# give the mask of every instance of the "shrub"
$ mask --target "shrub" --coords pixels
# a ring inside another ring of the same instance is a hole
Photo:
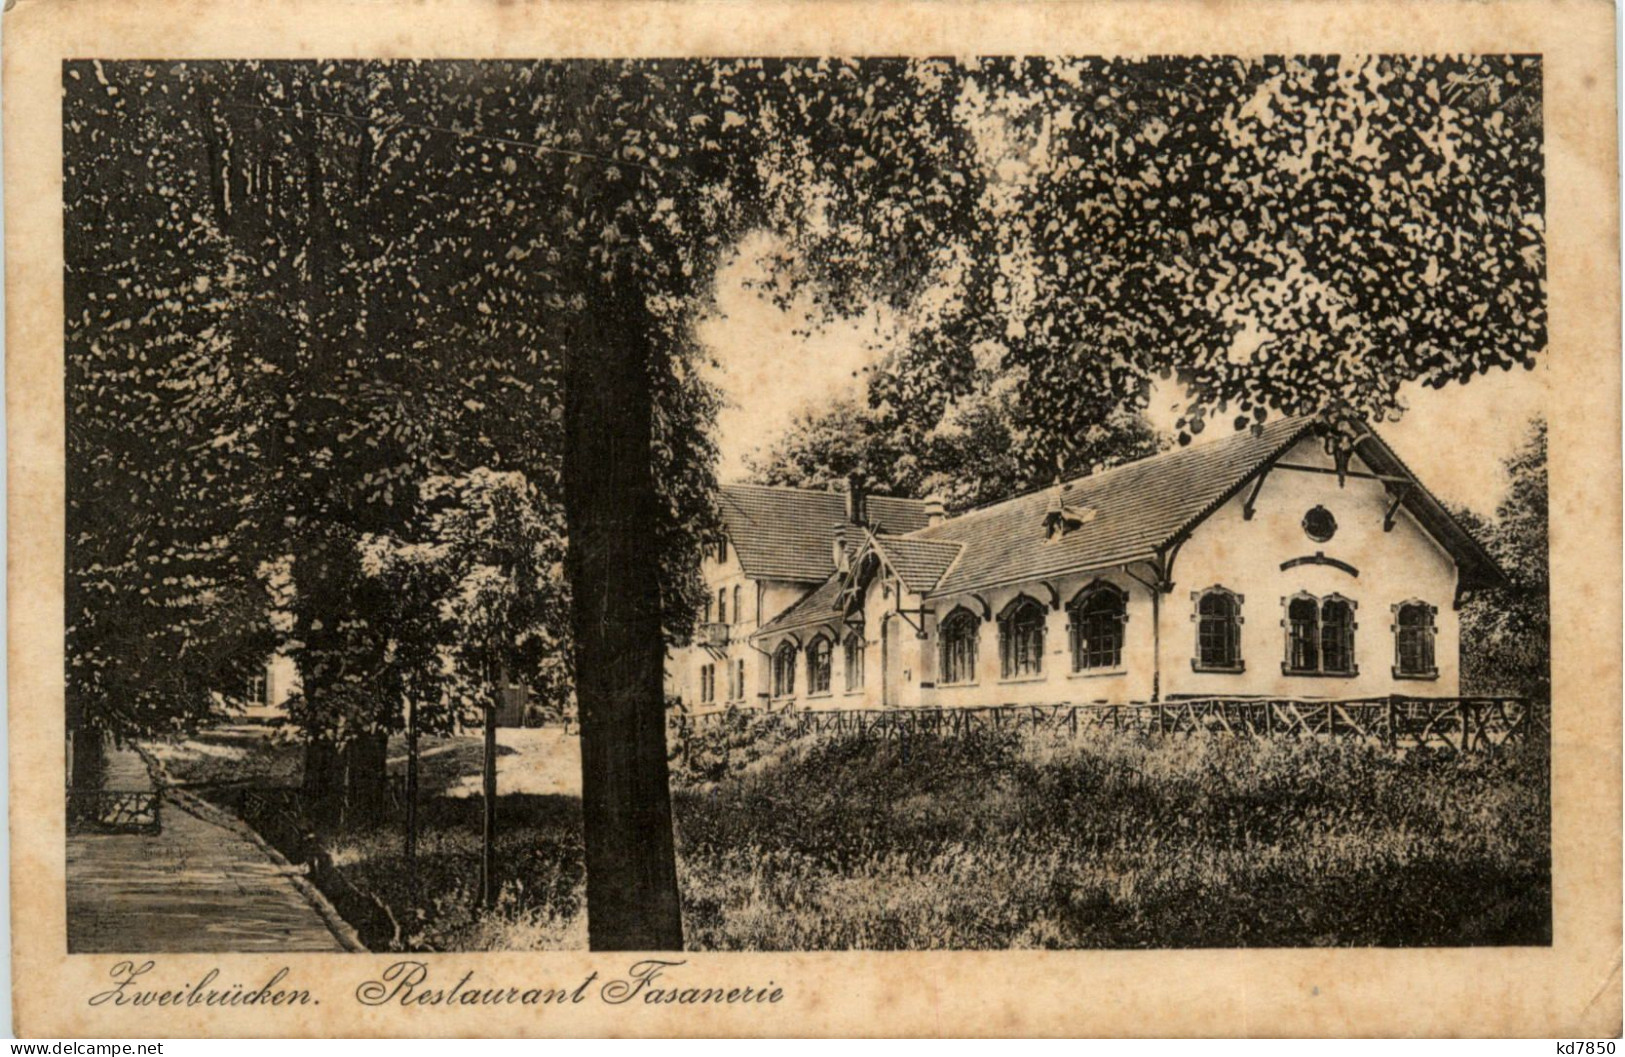
[[[772,757],[792,737],[792,719],[787,713],[729,709],[704,720],[703,725],[687,717],[668,728],[668,749],[674,784],[716,782],[732,774],[738,774],[762,760]]]
[[[798,741],[761,768],[678,794],[679,858],[689,942],[698,949],[1081,947],[1546,943],[1550,935],[1549,842],[1543,756],[1536,748],[1462,759],[1418,752],[1402,759],[1368,746],[1285,740],[1132,738],[1103,733],[1068,741],[1012,734],[895,741]]]
[[[673,792],[686,940],[696,950],[1236,947],[1240,946],[1544,944],[1551,942],[1549,764],[1545,744],[1523,744],[1496,754],[1393,753],[1344,741],[1142,737],[1096,730],[1076,737],[1013,732],[896,738],[793,737],[778,717],[740,713],[674,742]],[[398,820],[317,837],[346,881],[388,903],[409,950],[532,949],[585,945],[580,804],[570,797],[503,796],[499,802],[498,907],[477,908],[480,801],[429,797],[423,806],[416,890],[405,871]]]

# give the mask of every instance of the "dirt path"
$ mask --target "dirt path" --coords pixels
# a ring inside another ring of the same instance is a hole
[[[90,833],[69,835],[67,853],[68,948],[70,952],[216,952],[343,951],[348,949],[295,878],[298,872],[243,830],[186,796],[168,792],[162,806],[162,830],[159,834]],[[110,751],[108,789],[149,789],[153,786],[138,755],[125,749]]]

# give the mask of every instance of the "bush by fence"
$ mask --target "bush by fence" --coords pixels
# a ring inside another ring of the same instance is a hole
[[[672,714],[673,755],[697,775],[721,776],[722,760],[748,756],[754,739],[763,753],[788,739],[816,735],[864,738],[903,738],[917,736],[964,736],[976,732],[1029,731],[1076,737],[1083,731],[1102,730],[1146,736],[1183,737],[1210,735],[1280,738],[1313,738],[1367,742],[1391,750],[1429,749],[1455,752],[1496,751],[1517,742],[1549,735],[1549,721],[1545,707],[1520,698],[1496,697],[1423,698],[1391,695],[1378,697],[1333,699],[1203,697],[1154,702],[1018,705],[960,708],[728,710]]]

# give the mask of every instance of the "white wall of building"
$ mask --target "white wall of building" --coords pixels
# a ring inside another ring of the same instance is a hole
[[[1162,698],[1183,695],[1263,695],[1304,698],[1340,698],[1389,695],[1454,696],[1459,692],[1459,624],[1454,602],[1457,574],[1452,558],[1401,508],[1390,532],[1382,527],[1391,499],[1380,480],[1349,476],[1271,468],[1256,498],[1253,518],[1243,515],[1251,484],[1197,527],[1178,553],[1172,569],[1173,588],[1153,606],[1149,564],[1002,587],[925,603],[884,574],[871,583],[864,602],[865,680],[861,692],[844,691],[845,656],[837,636],[829,695],[809,696],[806,649],[819,629],[805,627],[761,644],[771,652],[787,639],[798,645],[796,692],[773,700],[773,707],[880,708],[885,701],[882,640],[889,622],[897,624],[893,706],[985,707],[990,705],[1150,701],[1156,673]],[[1335,593],[1355,602],[1354,675],[1286,674],[1287,638],[1285,599],[1301,591],[1321,597]],[[1067,603],[1096,580],[1106,580],[1127,593],[1122,662],[1118,668],[1073,672]],[[1241,596],[1240,672],[1195,671],[1197,632],[1195,593],[1219,585]],[[997,616],[1022,593],[1046,606],[1042,675],[1008,679],[1002,676]],[[1395,607],[1413,599],[1434,606],[1436,678],[1396,678]],[[955,685],[942,682],[938,668],[937,624],[961,605],[981,616],[975,678]],[[1333,469],[1333,461],[1312,437],[1281,458],[1282,464]],[[1338,523],[1332,538],[1316,543],[1302,527],[1306,512],[1323,505]],[[1355,568],[1357,575],[1327,564],[1282,564],[1318,554]],[[916,632],[921,605],[932,610],[924,640]],[[831,619],[825,634],[844,634]],[[1349,469],[1370,473],[1356,458]],[[761,656],[765,687],[769,659]]]
[[[1349,476],[1341,487],[1335,475],[1276,468],[1270,471],[1259,493],[1253,519],[1246,520],[1243,509],[1248,488],[1205,521],[1179,553],[1172,573],[1176,586],[1163,608],[1164,693],[1265,694],[1298,697],[1353,697],[1375,695],[1455,696],[1459,691],[1459,620],[1454,604],[1457,575],[1453,559],[1401,508],[1391,531],[1384,532],[1384,516],[1391,502],[1381,481]],[[1335,592],[1356,601],[1355,676],[1296,676],[1282,674],[1286,655],[1285,598],[1303,590],[1320,597]],[[1246,670],[1241,674],[1192,672],[1196,632],[1190,592],[1218,583],[1244,594],[1241,648]],[[1436,680],[1395,679],[1394,606],[1410,600],[1421,600],[1436,608]],[[1338,528],[1325,543],[1311,540],[1301,526],[1306,512],[1317,504],[1332,512]],[[1307,439],[1279,462],[1330,469],[1334,465],[1317,440]],[[1356,568],[1357,576],[1327,565],[1305,564],[1282,571],[1283,562],[1318,553]],[[1369,474],[1370,470],[1355,458],[1349,469]]]
[[[717,561],[714,546],[702,563],[701,576],[707,586],[711,607],[711,622],[717,622],[717,592],[724,592],[727,605],[728,645],[714,649],[698,643],[669,651],[666,670],[666,693],[680,697],[687,708],[703,710],[734,706],[764,707],[768,702],[769,682],[768,659],[749,643],[749,636],[810,592],[816,585],[779,581],[756,581],[747,576],[730,544],[725,561]],[[716,689],[712,700],[703,700],[701,671],[711,665],[715,673]],[[742,661],[744,670],[742,683],[737,670]],[[737,587],[739,602],[737,608],[734,600]]]
[[[930,657],[933,687],[922,688],[921,703],[954,708],[992,705],[1115,702],[1151,699],[1152,690],[1153,629],[1151,592],[1125,570],[1109,571],[1057,578],[1048,582],[1056,591],[1037,583],[1014,585],[932,603],[940,619],[961,606],[983,614],[980,598],[986,600],[993,618],[980,622],[977,655],[977,676],[974,683],[949,684],[936,679],[936,622],[931,623]],[[1120,666],[1074,672],[1072,666],[1069,604],[1085,589],[1099,582],[1109,583],[1127,595]],[[1041,675],[1006,678],[1002,674],[998,618],[1007,606],[1024,594],[1045,606],[1046,618]],[[1149,578],[1147,569],[1134,569],[1142,578]]]

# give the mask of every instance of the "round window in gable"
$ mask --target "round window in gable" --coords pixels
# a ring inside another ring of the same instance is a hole
[[[1305,514],[1302,526],[1307,535],[1316,542],[1325,542],[1333,536],[1337,529],[1337,523],[1332,513],[1323,506],[1317,505]]]

